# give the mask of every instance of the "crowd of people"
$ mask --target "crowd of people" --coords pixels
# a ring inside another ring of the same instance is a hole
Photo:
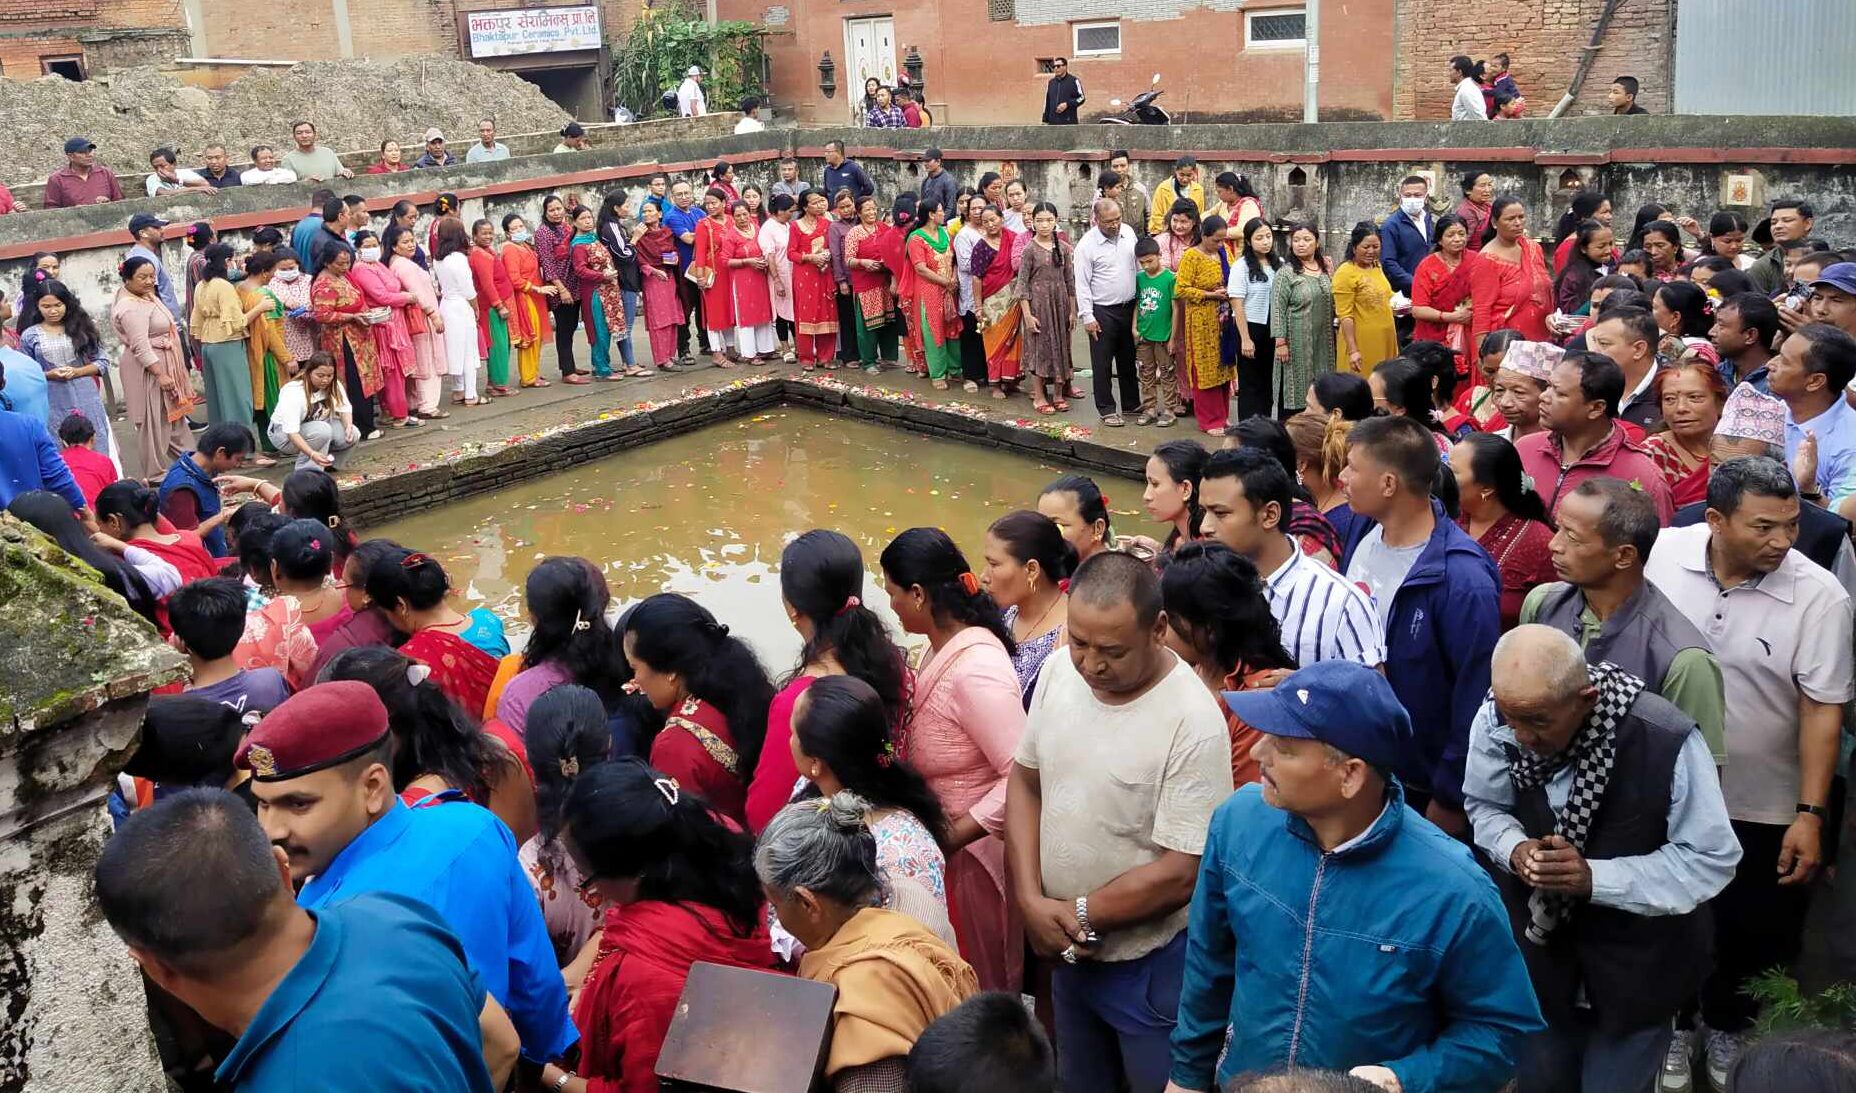
[[[834,1090],[1321,1090],[1793,1090],[1801,1072],[1850,1083],[1847,1036],[1752,1037],[1750,979],[1798,958],[1807,914],[1842,846],[1856,569],[1856,263],[1817,235],[1810,202],[1782,197],[1756,227],[1729,210],[1701,222],[1649,203],[1620,243],[1606,195],[1582,191],[1549,237],[1534,238],[1525,205],[1473,171],[1442,216],[1423,176],[1402,179],[1395,213],[1356,225],[1337,264],[1312,224],[1277,230],[1248,180],[1181,160],[1149,195],[1116,152],[1077,244],[1016,172],[962,187],[931,149],[918,191],[882,206],[866,173],[832,144],[821,189],[785,160],[765,193],[718,162],[704,191],[661,175],[590,207],[551,196],[532,231],[519,215],[466,227],[450,194],[423,236],[409,202],[376,234],[363,201],[322,194],[317,214],[241,256],[196,225],[185,284],[165,280],[161,222],[142,213],[112,316],[144,482],[123,476],[96,387],[112,363],[50,254],[27,280],[16,333],[46,405],[22,410],[15,368],[0,373],[0,504],[68,549],[189,657],[190,681],[152,699],[95,887],[104,914],[143,966],[169,1070],[181,1081],[273,1087],[452,1089],[650,1090],[675,1011],[727,1005],[698,991],[696,962],[833,985],[826,1073]],[[965,545],[932,527],[902,531],[872,561],[900,635],[865,601],[866,559],[845,534],[813,528],[787,543],[777,572],[802,654],[776,674],[695,599],[660,593],[616,611],[598,559],[545,558],[526,575],[524,647],[492,612],[459,608],[442,563],[416,547],[354,535],[327,466],[375,428],[443,416],[441,376],[464,401],[534,383],[550,323],[567,383],[582,322],[597,377],[650,374],[624,336],[642,316],[657,368],[704,353],[720,368],[793,354],[803,369],[888,363],[1061,413],[1072,399],[1071,324],[1087,330],[1102,423],[1193,421],[1202,438],[1161,442],[1146,463],[1138,530],[1087,476],[1065,475]],[[298,460],[280,488],[240,472],[272,448]]]
[[[1449,81],[1454,87],[1449,116],[1452,121],[1477,120],[1514,120],[1526,117],[1527,101],[1512,72],[1510,56],[1506,53],[1499,53],[1486,60],[1479,62],[1462,53],[1449,59]],[[1640,115],[1650,113],[1636,103],[1641,83],[1634,75],[1619,75],[1606,89],[1606,105],[1612,115]]]

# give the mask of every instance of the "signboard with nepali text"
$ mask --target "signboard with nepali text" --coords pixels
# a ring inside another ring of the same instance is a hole
[[[470,55],[474,58],[514,56],[538,53],[595,50],[601,48],[599,12],[596,5],[471,11],[465,17]]]

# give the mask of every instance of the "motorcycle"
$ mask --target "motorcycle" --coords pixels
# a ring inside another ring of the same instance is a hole
[[[1171,118],[1167,111],[1154,104],[1155,100],[1165,92],[1158,87],[1160,76],[1157,72],[1152,78],[1150,89],[1139,94],[1131,101],[1124,104],[1119,98],[1110,99],[1109,106],[1123,108],[1122,113],[1102,117],[1099,123],[1113,125],[1167,125],[1171,123]]]

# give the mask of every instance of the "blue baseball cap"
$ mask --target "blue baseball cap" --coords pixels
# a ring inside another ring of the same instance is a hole
[[[1819,277],[1809,284],[1812,289],[1825,284],[1850,296],[1856,296],[1856,263],[1846,262],[1838,262],[1822,270]]]
[[[1320,741],[1387,772],[1396,768],[1415,743],[1410,717],[1381,673],[1352,661],[1332,660],[1320,662],[1294,672],[1271,690],[1231,691],[1222,695],[1231,713],[1260,732],[1274,736]]]

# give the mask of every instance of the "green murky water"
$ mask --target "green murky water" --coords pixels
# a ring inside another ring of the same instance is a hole
[[[1016,454],[914,434],[891,427],[789,408],[715,425],[516,487],[456,503],[367,531],[438,556],[469,606],[489,606],[509,622],[512,638],[523,628],[522,582],[530,568],[545,555],[580,555],[601,565],[619,605],[665,590],[697,598],[752,646],[776,675],[794,662],[800,645],[782,610],[777,574],[780,553],[789,539],[813,527],[833,527],[858,542],[870,574],[864,599],[888,616],[876,568],[877,556],[898,531],[914,526],[940,526],[953,536],[978,571],[986,526],[1011,509],[1034,506],[1039,489],[1063,470]]]

